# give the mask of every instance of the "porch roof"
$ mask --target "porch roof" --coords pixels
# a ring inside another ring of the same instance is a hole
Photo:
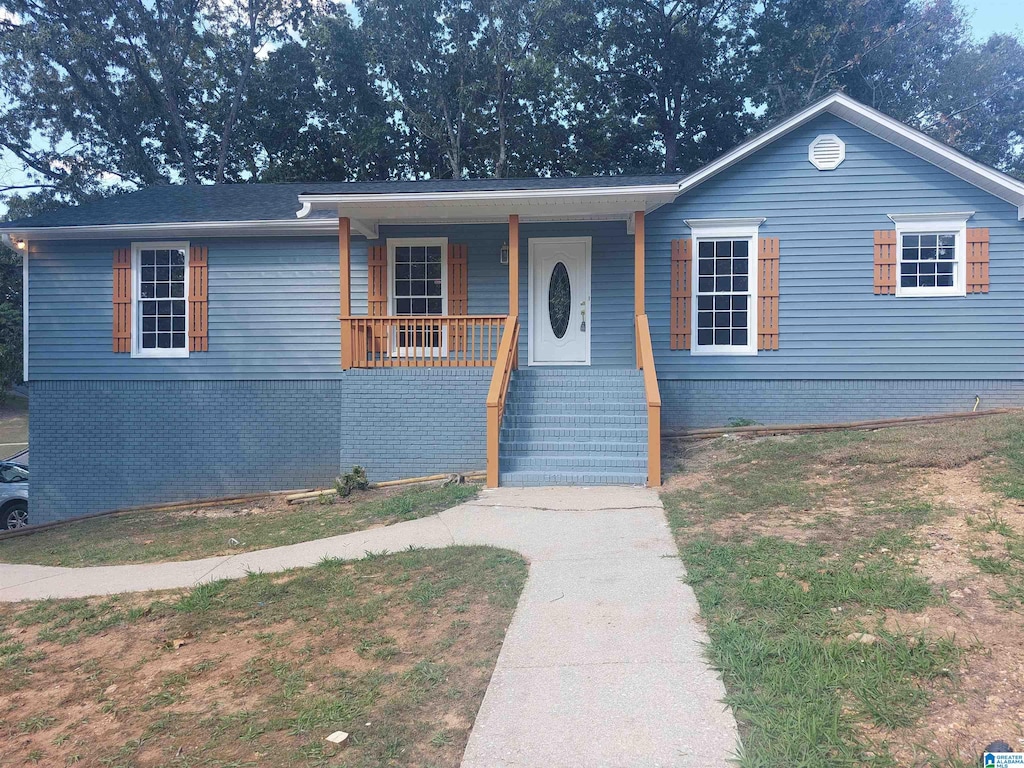
[[[655,187],[676,192],[682,174],[667,176],[609,176],[553,178],[399,181],[376,182],[314,182],[202,185],[160,185],[83,204],[53,210],[28,218],[0,223],[0,230],[6,237],[58,239],[121,236],[146,236],[157,233],[193,236],[246,233],[253,234],[326,234],[337,231],[336,204],[318,205],[316,214],[304,209],[302,200],[308,196],[321,201],[343,198],[353,205],[364,205],[369,198],[385,205],[387,200],[418,201],[425,210],[437,205],[437,196],[456,195],[487,197],[491,202],[522,194],[524,203],[532,197],[531,207],[538,206],[536,194],[561,197],[564,210],[566,196],[583,196],[594,213],[601,213],[601,206],[624,195],[631,200]],[[508,212],[504,210],[492,220],[504,220]],[[409,208],[409,202],[400,202],[398,207]]]
[[[522,222],[553,221],[622,220],[632,225],[632,216],[639,211],[647,213],[672,201],[678,194],[678,180],[671,177],[636,178],[610,183],[614,178],[602,177],[602,184],[571,187],[545,180],[546,184],[526,186],[498,186],[491,184],[485,189],[475,187],[408,191],[400,191],[387,187],[368,194],[352,191],[303,193],[297,197],[303,208],[295,214],[300,220],[326,212],[349,218],[353,230],[371,239],[378,238],[378,227],[383,224],[488,223],[506,222],[511,213],[517,214]]]

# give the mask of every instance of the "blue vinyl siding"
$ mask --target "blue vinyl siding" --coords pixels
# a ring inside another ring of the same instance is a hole
[[[581,222],[520,224],[520,318],[521,324],[519,365],[526,367],[528,360],[528,342],[530,330],[529,291],[529,238],[574,237],[591,236],[591,302],[588,320],[591,325],[591,366],[596,367],[633,367],[635,363],[634,341],[633,250],[633,235],[627,234],[624,222]]]
[[[660,379],[716,380],[737,379],[1015,379],[1024,376],[1024,225],[1018,221],[1016,207],[986,193],[920,159],[833,116],[821,116],[647,217],[647,304]],[[670,240],[690,236],[684,219],[746,217],[765,216],[759,234],[780,238],[780,350],[749,357],[706,357],[669,349],[669,304]],[[969,211],[976,211],[967,226],[990,228],[990,293],[957,298],[898,298],[873,294],[873,230],[893,228],[889,213]],[[846,142],[846,161],[835,171],[819,172],[807,161],[807,145],[820,133],[836,133]]]
[[[543,238],[588,236],[592,238],[591,311],[591,362],[594,367],[631,367],[635,364],[633,317],[633,237],[627,233],[624,222],[526,223],[520,225],[520,366],[527,366],[529,329],[529,288],[528,279],[530,238]],[[477,225],[381,226],[380,238],[371,245],[385,245],[388,238],[447,237],[449,242],[468,245],[469,295],[469,314],[505,314],[508,310],[508,266],[500,264],[499,256],[502,245],[508,242],[508,229],[506,224]],[[365,250],[362,263],[363,285],[363,302],[361,311],[365,311]]]
[[[177,359],[136,358],[112,352],[112,251],[129,243],[122,241],[55,241],[31,243],[29,286],[29,379],[293,379],[322,378],[340,375],[339,360],[337,238],[194,239],[191,243],[209,246],[209,351]],[[362,300],[365,306],[365,271],[363,267]]]
[[[30,307],[30,379],[126,379],[149,380],[200,379],[319,379],[340,376],[338,269],[337,238],[194,239],[191,243],[209,246],[209,352],[192,354],[188,359],[141,359],[111,352],[112,294],[112,251],[130,244],[126,241],[52,241],[31,243],[29,291]],[[521,233],[521,318],[523,322],[521,364],[527,361],[529,238],[588,235],[593,238],[592,293],[592,363],[597,366],[627,366],[632,364],[632,240],[622,223],[523,225]],[[469,245],[469,314],[506,314],[508,306],[508,267],[499,263],[500,248],[507,242],[507,224],[382,227],[380,245],[389,237],[448,237],[449,242]],[[352,238],[352,310],[357,316],[367,312],[367,240]]]

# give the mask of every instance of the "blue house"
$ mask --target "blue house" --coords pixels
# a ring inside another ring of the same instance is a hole
[[[31,389],[32,513],[34,523],[147,503],[326,485],[354,463],[364,465],[372,480],[486,469],[488,484],[660,483],[660,435],[666,431],[751,419],[764,424],[827,422],[957,411],[1024,404],[1024,185],[842,94],[833,94],[690,175],[661,176],[159,187],[1,225],[6,240],[25,253],[26,377]]]

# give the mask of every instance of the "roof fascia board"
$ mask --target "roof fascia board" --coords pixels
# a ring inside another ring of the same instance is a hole
[[[607,199],[621,197],[675,196],[678,192],[678,184],[673,183],[656,185],[570,188],[523,190],[502,190],[484,191],[389,193],[361,194],[321,194],[309,193],[297,195],[302,208],[295,214],[297,218],[306,218],[314,208],[354,206],[369,204],[464,203],[482,202],[495,203],[528,201],[533,203],[549,201]]]
[[[681,180],[678,186],[679,194],[684,193],[725,170],[792,131],[803,124],[825,112],[830,101],[824,100],[809,107],[790,118],[743,143]]]
[[[974,160],[952,148],[872,108],[847,98],[837,103],[836,108],[828,110],[852,124],[921,158],[1006,201],[1017,205],[1019,209],[1024,205],[1024,184],[1010,176]],[[886,131],[899,136],[903,141],[894,142],[892,136],[886,135]],[[936,158],[943,160],[949,165],[936,163]]]
[[[37,240],[93,239],[113,237],[156,236],[166,237],[194,235],[201,236],[240,236],[256,234],[267,235],[311,236],[336,233],[338,226],[337,218],[317,218],[300,221],[291,220],[196,222],[181,222],[39,227],[5,230],[0,222],[0,230],[5,238],[30,238]]]

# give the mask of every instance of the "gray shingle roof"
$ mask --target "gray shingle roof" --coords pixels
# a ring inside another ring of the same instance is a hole
[[[197,222],[293,220],[300,207],[298,194],[374,194],[475,191],[501,191],[542,189],[593,188],[676,183],[683,177],[679,174],[656,176],[603,176],[587,177],[373,182],[334,182],[206,185],[198,186],[166,185],[152,187],[81,205],[57,209],[29,218],[0,223],[0,230],[9,230],[48,227]]]

